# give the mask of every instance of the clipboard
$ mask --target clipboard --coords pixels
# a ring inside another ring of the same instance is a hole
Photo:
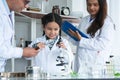
[[[84,33],[78,29],[73,25],[67,21],[64,21],[62,24],[61,28],[63,32],[70,36],[70,37],[76,41],[77,41],[79,40],[75,37],[69,34],[68,31],[70,29],[74,31],[78,31],[81,36],[85,38],[88,38],[88,36]]]

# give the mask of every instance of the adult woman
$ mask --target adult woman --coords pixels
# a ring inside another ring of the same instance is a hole
[[[107,4],[106,0],[86,0],[87,4],[87,10],[90,15],[87,16],[82,19],[80,23],[79,28],[81,30],[87,34],[88,34],[89,38],[80,37],[82,36],[77,32],[75,32],[71,30],[68,32],[72,35],[76,37],[79,41],[75,42],[74,40],[74,42],[77,46],[77,52],[75,57],[74,70],[79,73],[81,74],[94,75],[92,74],[94,67],[95,69],[95,65],[102,65],[98,67],[102,69],[104,64],[107,59],[109,55],[112,44],[113,39],[114,35],[114,26],[112,22],[112,21],[108,15],[107,17]]]

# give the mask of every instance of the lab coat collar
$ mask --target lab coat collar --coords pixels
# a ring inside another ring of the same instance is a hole
[[[54,44],[51,49],[47,46],[51,52],[52,51],[55,49],[56,49],[56,45],[58,41],[60,36],[57,36],[57,38]],[[45,42],[47,42],[46,35],[44,36]]]
[[[95,19],[96,18],[92,18],[90,14],[88,21],[89,19],[89,22],[93,22]]]
[[[3,14],[7,15],[9,18],[10,23],[12,28],[14,29],[14,11],[10,11],[10,9],[9,8],[6,0],[2,0],[2,5],[3,7],[2,11],[3,9]]]
[[[10,13],[10,9],[9,8],[6,0],[2,0],[3,3],[6,11],[9,16],[11,14],[12,10]]]
[[[56,47],[57,43],[59,40],[60,36],[58,36],[52,48],[51,47],[51,51],[57,48],[58,48],[60,47]]]

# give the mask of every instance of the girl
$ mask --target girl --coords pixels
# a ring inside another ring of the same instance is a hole
[[[61,26],[62,20],[60,16],[54,13],[50,13],[46,15],[42,18],[43,30],[43,36],[39,38],[38,38],[29,45],[31,47],[36,47],[34,48],[39,49],[39,52],[37,56],[33,57],[33,66],[38,66],[43,69],[43,71],[48,73],[52,75],[56,75],[57,74],[61,75],[65,75],[69,73],[70,73],[71,69],[71,63],[73,59],[73,55],[70,48],[69,44],[67,40],[61,37]]]

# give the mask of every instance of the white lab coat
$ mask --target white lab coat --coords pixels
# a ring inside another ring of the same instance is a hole
[[[90,18],[90,16],[86,16],[86,17],[82,19],[79,26],[78,27],[78,28],[89,36],[89,38],[83,38],[82,36],[82,39],[80,41],[76,42],[72,40],[72,41],[76,46],[77,44],[77,50],[75,58],[74,66],[74,70],[79,73],[82,74],[88,74],[93,72],[91,70],[95,68],[95,65],[104,65],[106,60],[108,59],[113,41],[114,35],[115,30],[114,27],[112,20],[111,21],[110,17],[107,16],[106,20],[105,18],[105,22],[101,30],[100,36],[99,34],[100,30],[97,31],[94,38],[90,38],[92,37],[86,32],[88,27],[92,24],[91,23],[93,20],[89,22]]]
[[[10,12],[10,11],[7,5],[6,0],[0,0],[0,72],[4,72],[4,67],[7,59],[12,58],[18,58],[22,56],[22,54],[23,50],[20,48],[14,48],[12,45],[12,41],[14,34],[14,12]],[[11,15],[11,19],[10,19],[9,15]]]
[[[36,43],[41,42],[46,44],[45,47],[45,48],[39,50],[39,54],[38,52],[37,56],[33,57],[32,61],[33,59],[33,66],[38,66],[43,69],[43,71],[47,72],[53,75],[57,75],[57,74],[61,75],[65,75],[69,73],[71,70],[71,64],[73,60],[73,55],[71,49],[67,40],[62,38],[63,41],[67,49],[62,49],[63,51],[63,53],[67,62],[68,62],[68,66],[67,67],[68,71],[60,71],[65,67],[61,66],[57,66],[55,65],[60,63],[60,59],[58,62],[55,60],[59,59],[57,57],[61,55],[60,50],[61,49],[57,46],[56,45],[57,41],[58,42],[59,37],[58,37],[53,46],[51,49],[50,51],[50,49],[46,43],[47,41],[45,36],[41,36],[43,37],[38,38],[29,45],[31,48],[32,46],[32,45]]]

